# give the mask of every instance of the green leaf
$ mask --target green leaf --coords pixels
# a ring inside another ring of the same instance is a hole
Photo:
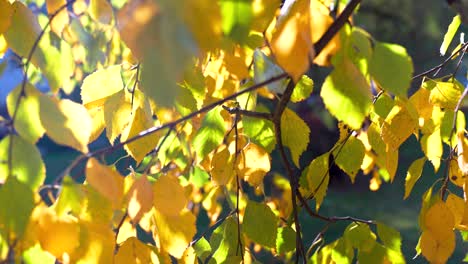
[[[205,261],[211,253],[212,248],[211,247],[209,243],[205,238],[206,237],[203,237],[197,241],[193,246],[193,247],[198,258],[199,258],[203,261],[201,262],[205,262]]]
[[[222,29],[224,34],[228,36],[235,41],[241,43],[245,42],[249,33],[251,24],[253,18],[252,1],[248,0],[221,0],[220,3],[222,19]]]
[[[374,246],[370,251],[360,250],[359,250],[357,258],[359,264],[360,263],[365,264],[370,263],[368,264],[375,263],[385,263],[386,249],[381,245],[377,243],[376,242]],[[390,259],[391,263],[393,263],[393,259]]]
[[[241,260],[240,253],[237,253],[238,239],[238,235],[237,231],[238,225],[237,221],[234,217],[230,217],[225,220],[223,224],[216,229],[219,229],[215,238],[216,241],[213,241],[213,234],[210,242],[212,249],[216,249],[212,257],[208,263],[225,263],[228,261]]]
[[[332,253],[332,260],[337,263],[344,264],[351,264],[354,256],[354,251],[351,244],[349,243],[347,239],[343,238],[341,238],[337,240],[337,245],[333,248]]]
[[[259,244],[271,248],[276,248],[277,228],[277,218],[272,211],[268,206],[262,203],[258,203],[253,201],[249,201],[246,208],[242,227],[244,232],[250,239]]]
[[[354,136],[350,136],[346,141],[342,142],[338,142],[333,151],[333,155],[335,159],[335,163],[344,171],[348,174],[352,182],[354,182],[357,173],[361,167],[365,154],[365,147],[362,142]]]
[[[410,194],[415,184],[421,176],[424,164],[426,160],[426,157],[422,157],[414,161],[409,167],[405,181],[405,192],[404,199],[406,199]]]
[[[197,152],[197,157],[203,158],[209,153],[222,143],[225,131],[224,120],[220,113],[222,108],[218,107],[209,111],[204,118],[202,122],[200,130],[197,133],[194,139],[192,144]]]
[[[56,259],[53,255],[46,251],[42,249],[39,243],[38,242],[35,246],[31,247],[23,252],[22,257],[23,260],[25,264],[43,263],[46,264],[54,264]]]
[[[331,74],[327,76],[321,90],[321,96],[327,109],[329,110],[332,115],[349,126],[354,129],[359,129],[370,110],[372,105],[372,97],[369,85],[365,78],[359,71],[354,64],[347,60],[343,60],[340,64],[336,65],[335,68]]]
[[[8,166],[9,150],[10,144],[12,144],[11,176],[13,176],[21,182],[29,186],[32,190],[36,190],[44,181],[46,175],[45,171],[45,167],[39,151],[36,146],[20,137],[16,135],[10,135],[0,141],[0,181],[6,180],[9,175],[9,164]]]
[[[293,111],[288,108],[286,108],[281,117],[281,137],[284,145],[290,149],[293,162],[295,163],[297,167],[300,167],[299,163],[299,159],[302,154],[307,148],[309,141],[310,129],[306,123]]]
[[[205,171],[199,167],[198,166],[194,166],[190,173],[190,182],[192,183],[199,188],[202,188],[210,179],[210,175]]]
[[[443,41],[440,48],[440,52],[441,56],[445,56],[446,53],[450,44],[452,41],[458,29],[461,24],[461,17],[458,15],[456,15],[448,27],[447,32],[445,33]]]
[[[304,74],[296,85],[291,96],[291,102],[295,102],[294,103],[302,101],[308,98],[312,92],[313,91],[314,83],[312,79],[305,75]]]
[[[385,119],[395,104],[393,99],[389,96],[386,94],[381,94],[383,95],[379,96],[374,105],[374,112],[382,118]]]
[[[381,241],[383,242],[384,246],[397,252],[401,252],[401,236],[399,232],[397,230],[386,225],[381,222],[377,222],[377,233]]]
[[[369,66],[369,62],[372,56],[372,47],[371,40],[372,38],[369,33],[362,29],[356,26],[353,26],[351,33],[348,39],[349,41],[346,46],[347,55],[360,71],[362,73],[366,76],[368,76]]]
[[[295,238],[296,240],[296,233],[291,227],[287,226],[286,227],[282,227],[278,228],[278,231],[276,241],[276,249],[279,254],[283,254],[291,251],[295,249],[296,247]]]
[[[407,96],[407,91],[410,86],[413,70],[412,62],[404,47],[394,44],[377,42],[374,47],[373,55],[369,66],[370,73],[378,84],[385,90],[398,96],[406,98]]]
[[[0,189],[0,201],[5,201],[0,208],[0,232],[2,233],[2,237],[14,237],[21,238],[27,226],[31,214],[34,207],[34,195],[31,188],[14,177],[10,177]]]
[[[34,86],[29,83],[27,83],[25,87],[25,95],[20,99],[18,107],[14,124],[15,129],[21,137],[32,143],[36,143],[39,138],[46,132],[40,121],[39,112],[39,93]],[[13,116],[15,109],[19,93],[21,89],[21,85],[16,88],[8,95],[7,100],[7,105],[10,116]]]
[[[329,151],[313,160],[306,169],[301,177],[302,179],[306,179],[308,184],[305,187],[308,189],[309,193],[308,195],[313,195],[315,199],[316,203],[316,211],[320,208],[321,203],[322,203],[327,191],[329,180]]]
[[[354,222],[349,225],[346,229],[343,236],[348,242],[351,246],[357,249],[362,250],[366,250],[370,249],[376,245],[375,241],[376,237],[367,224]]]
[[[254,78],[255,83],[260,83],[285,72],[267,56],[259,49],[255,49],[253,56]],[[267,89],[274,93],[282,94],[286,88],[288,81],[287,79],[283,79],[266,85]]]
[[[274,131],[274,126],[272,122],[268,120],[251,117],[244,116],[242,119],[242,123],[244,128],[244,133],[255,143],[263,147],[267,152],[271,153],[275,147],[276,141]],[[261,106],[256,108],[261,110]]]

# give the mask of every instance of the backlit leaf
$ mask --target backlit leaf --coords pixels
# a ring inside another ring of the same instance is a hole
[[[184,188],[180,184],[177,178],[171,175],[163,175],[154,183],[153,188],[153,197],[154,207],[162,214],[169,216],[174,217],[180,214],[182,210],[186,207],[188,201],[185,195]]]
[[[337,263],[350,264],[351,264],[354,257],[354,251],[352,246],[347,239],[343,238],[341,238],[337,240],[337,245],[333,248],[331,256],[333,261]]]
[[[121,201],[123,197],[123,177],[115,170],[107,166],[103,165],[93,158],[90,158],[87,163],[86,168],[86,179],[92,187],[102,194],[105,197],[111,201],[115,209],[119,208]]]
[[[92,125],[90,116],[84,106],[67,99],[57,100],[44,95],[40,95],[40,118],[48,136],[54,141],[59,144],[69,146],[83,152],[87,152],[88,148],[87,145],[90,137]]]
[[[377,233],[379,237],[379,238],[387,248],[394,250],[398,252],[401,252],[401,236],[399,232],[395,229],[384,224],[378,221],[377,226]]]
[[[120,264],[120,263],[124,264],[129,263],[152,263],[151,258],[151,248],[143,243],[135,237],[129,237],[123,244],[119,246],[118,250],[114,257],[114,263]]]
[[[337,165],[350,176],[351,181],[354,182],[357,173],[361,167],[365,154],[365,148],[362,142],[355,137],[351,135],[346,141],[337,143],[340,145],[334,148],[333,155],[334,156],[336,165]]]
[[[83,81],[81,88],[81,97],[83,104],[88,108],[90,108],[98,106],[102,106],[109,97],[110,96],[122,90],[124,86],[121,75],[121,71],[122,67],[119,65],[115,65],[107,68],[98,70],[87,76]]]
[[[431,134],[427,135],[423,135],[423,136],[420,141],[421,146],[423,151],[428,159],[432,163],[434,167],[434,171],[437,172],[440,167],[441,160],[443,152],[442,140],[440,134],[440,130],[436,130]]]
[[[144,214],[150,211],[153,206],[153,188],[148,180],[146,175],[142,175],[136,180],[134,182],[127,194],[129,198],[127,212],[130,218],[134,223],[138,223],[143,215]]]
[[[106,0],[90,0],[89,5],[89,13],[92,18],[97,21],[104,24],[110,24],[112,20],[113,16],[113,12],[111,4]]]
[[[111,228],[108,224],[103,224],[84,222],[80,222],[80,243],[78,249],[71,256],[71,262],[80,264],[91,263],[105,263],[112,259],[114,254],[115,244],[115,237],[114,233]]]
[[[192,144],[197,152],[198,157],[203,158],[210,152],[216,148],[217,146],[221,144],[224,136],[225,130],[224,120],[221,115],[221,108],[219,107],[211,110],[207,113],[202,122],[201,127],[198,131],[194,139]]]
[[[290,149],[293,161],[299,168],[299,159],[302,154],[306,149],[309,142],[309,138],[310,130],[308,126],[303,119],[299,117],[296,113],[288,108],[286,108],[281,117],[281,134],[282,140],[284,145]]]
[[[346,239],[349,244],[360,251],[362,250],[367,251],[373,248],[375,245],[376,236],[371,230],[367,224],[359,223],[350,223],[346,229],[343,235],[343,239]]]
[[[184,10],[184,18],[187,22],[187,24],[190,28],[200,48],[207,50],[215,50],[220,43],[222,34],[222,21],[219,1],[203,0],[188,0],[183,2],[186,7]]]
[[[249,201],[246,208],[242,228],[243,226],[243,230],[248,237],[257,243],[270,248],[275,248],[276,244],[277,230],[277,219],[271,209],[266,205],[262,203],[258,203],[253,201]]]
[[[461,131],[457,133],[457,138],[458,142],[457,147],[458,161],[458,165],[460,169],[464,176],[468,176],[468,141],[465,136],[463,131]]]
[[[466,175],[461,171],[457,161],[456,159],[452,159],[450,162],[449,175],[450,181],[454,184],[459,187],[463,187],[463,186],[465,182]]]
[[[453,39],[458,29],[461,24],[461,17],[458,15],[456,15],[448,27],[447,32],[445,33],[443,41],[440,48],[440,53],[443,57],[445,55],[447,51],[449,46]]]
[[[460,98],[464,88],[459,82],[455,81],[449,81],[447,82],[436,82],[436,85],[430,91],[430,102],[434,105],[438,106],[442,108],[446,108],[451,110],[455,109],[456,106],[459,99]]]
[[[446,204],[449,209],[450,209],[454,217],[455,227],[458,228],[467,228],[463,226],[459,226],[463,218],[465,207],[465,203],[464,199],[452,193],[449,193],[447,197]]]
[[[275,147],[276,143],[274,132],[274,127],[272,122],[268,120],[249,117],[246,116],[242,118],[242,122],[244,129],[244,133],[249,136],[252,141],[261,146],[268,152],[271,153]]]
[[[384,93],[385,94],[380,95],[374,104],[374,112],[382,118],[385,119],[389,113],[392,109],[395,104],[394,100],[388,95]]]
[[[268,153],[264,149],[254,143],[250,143],[243,148],[241,154],[243,159],[239,159],[240,163],[238,164],[238,168],[239,172],[249,184],[253,186],[257,186],[263,183],[263,179],[266,173],[270,171],[271,167],[270,161],[271,159]]]
[[[452,254],[455,248],[455,235],[453,231],[449,232],[446,237],[442,240],[437,238],[431,231],[427,230],[421,234],[420,242],[421,252],[428,261],[432,263],[445,263]]]
[[[281,1],[279,0],[257,0],[253,1],[252,0],[253,18],[251,29],[260,32],[264,32],[272,21],[278,8],[280,7]]]
[[[11,3],[7,0],[0,0],[0,35],[1,35],[9,28],[11,21],[11,17],[13,13],[13,9]]]
[[[255,83],[259,83],[281,74],[284,72],[280,67],[271,61],[269,57],[264,54],[260,49],[255,49],[253,56],[254,78]],[[274,93],[282,94],[286,88],[288,81],[287,79],[283,79],[266,85],[269,90]]]
[[[104,113],[103,108],[104,107],[100,106],[99,107],[95,107],[90,109],[87,109],[92,123],[91,133],[90,135],[89,142],[93,142],[94,141],[101,135],[105,128]]]
[[[398,149],[401,144],[415,131],[417,130],[418,126],[417,120],[414,117],[410,111],[409,106],[402,103],[397,103],[392,109],[386,118],[382,126],[381,136],[390,151],[394,151]]]
[[[440,239],[445,238],[446,234],[451,232],[455,225],[455,219],[451,211],[447,205],[442,201],[438,201],[433,205],[429,208],[425,215],[425,227],[433,234],[435,238]]]
[[[165,250],[170,254],[176,258],[181,258],[187,246],[188,246],[196,232],[196,228],[195,224],[196,220],[195,216],[188,210],[184,210],[178,215],[166,215],[156,210],[155,217],[160,243]],[[169,203],[167,206],[171,206]]]
[[[291,102],[299,102],[305,100],[311,95],[314,85],[314,84],[313,80],[308,77],[307,75],[303,75],[299,81],[296,85],[291,96]]]
[[[54,264],[56,260],[56,258],[49,253],[43,249],[41,248],[40,244],[36,244],[34,247],[30,247],[30,248],[23,252],[22,259],[23,260],[25,264],[32,264],[37,263],[50,264]]]
[[[3,203],[0,207],[0,230],[2,237],[8,237],[12,239],[16,238],[20,240],[27,226],[29,218],[33,210],[34,206],[33,192],[32,192],[31,188],[14,177],[9,177],[0,189],[0,201],[11,201]]]
[[[244,43],[249,32],[253,16],[252,1],[236,0],[221,0],[220,4],[222,19],[222,27],[224,34],[228,36],[235,41],[240,43]]]
[[[330,75],[327,76],[321,90],[321,96],[327,109],[340,121],[342,121],[354,129],[359,129],[370,110],[372,105],[370,88],[368,83],[364,77],[354,65],[349,61],[345,60],[338,65],[335,65],[335,68]]]
[[[407,97],[407,91],[410,86],[410,84],[413,72],[413,65],[411,60],[404,47],[394,44],[377,42],[374,47],[374,51],[369,66],[370,73],[377,82],[383,89],[396,95],[405,98]]]
[[[217,186],[227,185],[231,180],[235,174],[234,155],[231,155],[228,149],[225,145],[222,145],[214,155],[213,155],[211,163],[211,169],[210,171],[212,178],[213,183]]]
[[[425,156],[414,161],[410,166],[407,173],[405,181],[405,190],[404,199],[408,198],[415,184],[419,179],[421,176],[426,159]]]
[[[36,190],[44,181],[46,175],[45,172],[45,166],[41,158],[41,155],[36,146],[20,137],[15,135],[10,135],[0,140],[0,183],[13,176],[33,190]],[[12,157],[10,157],[9,151],[10,143],[12,147]],[[11,176],[10,173],[8,159],[11,159]]]
[[[73,180],[70,176],[65,176],[62,182],[62,188],[59,196],[55,204],[55,208],[57,215],[62,216],[60,215],[66,214],[70,211],[76,215],[80,215],[79,214],[82,208],[82,202],[85,196],[82,189],[82,185],[75,182]]]
[[[124,129],[129,123],[132,117],[132,104],[125,99],[125,92],[122,90],[108,97],[104,104],[104,119],[106,127],[106,134],[108,138],[110,143],[113,144],[116,138],[121,134]]]
[[[309,67],[309,61],[313,60],[315,56],[311,34],[311,29],[310,22],[311,18],[310,13],[310,0],[300,0],[298,1],[290,1],[281,8],[280,16],[277,21],[276,28],[271,38],[270,43],[273,53],[277,62],[293,79],[295,83],[299,81],[301,76],[306,72]]]
[[[198,257],[203,261],[205,261],[210,254],[212,249],[209,243],[205,238],[206,237],[203,237],[197,241],[193,246]]]
[[[306,169],[304,174],[307,180],[308,186],[304,186],[315,199],[316,203],[316,210],[318,210],[324,199],[326,192],[328,188],[329,178],[329,157],[330,153],[328,152],[314,159]]]
[[[240,263],[241,259],[240,252],[238,252],[238,238],[237,236],[238,224],[234,217],[228,217],[223,224],[218,227],[213,233],[210,239],[210,243],[213,249],[216,249],[209,264],[222,263]]]
[[[62,10],[52,19],[51,24],[51,30],[59,36],[61,36],[62,33],[66,25],[69,24],[69,18],[68,13],[66,8],[62,8]],[[66,4],[67,4],[66,0],[46,0],[47,13],[50,15],[55,13],[60,8]]]
[[[121,142],[123,142],[138,135],[142,132],[152,127],[153,123],[151,119],[141,107],[134,110],[130,123],[122,133],[121,138]],[[153,149],[155,148],[159,139],[159,134],[153,133],[130,143],[125,145],[124,148],[138,163],[142,161],[145,156]]]

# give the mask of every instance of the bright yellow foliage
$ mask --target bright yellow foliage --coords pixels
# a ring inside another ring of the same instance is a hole
[[[154,183],[153,188],[153,201],[155,209],[162,214],[173,217],[180,215],[181,211],[186,207],[188,201],[185,195],[184,188],[180,184],[178,180],[175,176],[171,175],[163,175]]]

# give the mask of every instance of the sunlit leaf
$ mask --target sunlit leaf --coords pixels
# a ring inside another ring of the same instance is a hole
[[[218,107],[213,109],[208,112],[202,122],[201,127],[198,131],[192,143],[197,153],[198,157],[204,157],[219,145],[220,145],[223,139],[225,131],[225,127],[224,120],[220,113],[222,108]]]
[[[225,145],[222,145],[218,151],[213,155],[211,163],[211,168],[210,173],[212,177],[212,180],[216,186],[227,185],[231,180],[236,173],[235,168],[234,159],[234,155],[231,155],[228,149]]]
[[[240,252],[238,252],[238,242],[237,232],[238,224],[234,217],[228,217],[223,224],[218,227],[213,233],[210,239],[211,248],[215,249],[212,259],[209,263],[231,263],[228,261],[232,261],[232,263],[240,262],[241,260]],[[242,240],[239,242],[243,243]]]
[[[299,81],[300,77],[306,72],[309,67],[309,62],[313,60],[315,56],[311,34],[311,28],[310,23],[311,19],[310,12],[310,0],[301,0],[299,1],[291,1],[284,5],[281,9],[280,15],[277,21],[276,28],[271,38],[270,43],[273,53],[277,62],[293,79],[295,83]]]
[[[114,263],[122,264],[131,263],[152,263],[151,258],[151,248],[143,243],[135,237],[131,237],[125,241],[122,245],[120,245],[118,250],[114,257]]]
[[[54,264],[56,260],[56,258],[48,252],[41,248],[40,244],[36,244],[34,247],[30,247],[30,248],[23,252],[22,259],[24,262],[26,264],[42,263],[45,264]]]
[[[350,223],[346,229],[343,235],[343,239],[346,239],[348,243],[357,249],[365,251],[372,249],[375,245],[376,236],[371,230],[367,224],[359,223]]]
[[[299,117],[296,113],[288,108],[286,108],[281,117],[281,134],[282,140],[284,145],[290,149],[292,157],[294,163],[299,167],[299,159],[302,154],[306,149],[309,143],[309,139],[310,129],[303,119]]]
[[[162,213],[156,210],[155,217],[160,243],[168,253],[177,258],[181,258],[186,248],[189,244],[196,232],[195,222],[196,220],[195,216],[188,210],[184,210],[178,215],[169,216]]]
[[[423,167],[426,161],[426,157],[422,157],[414,161],[410,166],[407,173],[405,181],[405,190],[404,199],[408,198],[415,184],[419,179],[422,175]]]
[[[40,116],[42,124],[46,130],[47,135],[56,143],[72,147],[83,152],[87,152],[88,150],[87,144],[90,137],[92,125],[90,116],[84,106],[67,99],[57,100],[44,95],[40,95]]]
[[[148,180],[146,175],[143,175],[135,181],[130,189],[127,194],[129,198],[127,212],[129,216],[133,222],[138,223],[143,215],[152,209],[153,203],[153,188]]]
[[[111,4],[106,0],[90,0],[89,5],[89,13],[92,18],[97,21],[104,24],[110,24],[112,20],[113,16],[113,12]]]
[[[15,135],[11,135],[0,140],[0,181],[2,182],[11,176],[16,178],[23,183],[28,185],[32,190],[36,190],[43,182],[45,178],[45,167],[38,149],[34,145],[20,137]],[[9,150],[11,144],[11,152]],[[10,157],[10,152],[12,156]],[[8,161],[10,159],[10,164]]]
[[[119,65],[115,65],[107,68],[98,70],[91,74],[86,77],[83,81],[81,88],[81,97],[83,104],[88,108],[90,108],[98,106],[102,106],[109,97],[110,96],[122,90],[124,86],[121,75],[121,71],[122,67]]]
[[[425,227],[433,234],[435,238],[440,239],[444,238],[448,233],[453,233],[452,229],[454,228],[455,224],[455,219],[451,211],[447,205],[443,201],[438,201],[429,208],[425,215]]]
[[[327,109],[340,121],[342,121],[354,129],[359,129],[372,106],[371,93],[368,82],[355,66],[349,61],[345,60],[334,68],[331,74],[327,76],[321,90],[321,96]]]
[[[260,49],[255,49],[253,56],[254,78],[255,83],[259,83],[267,80],[273,77],[276,77],[284,72],[280,67],[270,60],[270,58],[263,53]],[[282,94],[286,88],[288,81],[287,79],[283,79],[266,85],[267,89],[274,93]]]
[[[13,9],[11,3],[7,0],[0,0],[0,35],[2,35],[9,27],[11,23],[11,18],[13,13]]]
[[[449,164],[449,175],[450,181],[454,184],[459,187],[463,187],[464,183],[465,185],[465,180],[466,176],[460,169],[460,168],[456,159],[452,159]]]
[[[122,133],[120,141],[122,142],[126,141],[138,135],[142,132],[152,127],[154,123],[152,121],[150,116],[139,106],[133,113],[132,118],[129,124]],[[138,163],[142,161],[145,156],[153,149],[155,148],[159,139],[159,134],[153,133],[153,134],[145,136],[137,140],[125,145],[124,148]]]
[[[73,179],[69,176],[65,176],[62,182],[62,188],[59,196],[55,205],[55,210],[59,216],[66,214],[70,211],[76,215],[80,215],[79,214],[82,208],[82,202],[85,196],[81,187],[81,185],[73,181]]]
[[[381,136],[383,140],[387,145],[388,149],[391,151],[397,150],[402,143],[418,128],[418,123],[414,116],[411,112],[410,105],[406,105],[402,103],[397,103],[392,109],[386,118],[382,126]]]
[[[451,110],[455,109],[458,101],[462,94],[464,88],[459,82],[455,81],[449,81],[447,82],[436,82],[436,85],[430,91],[430,97],[429,99],[432,104],[438,106],[442,108],[446,108]]]
[[[125,99],[125,93],[123,90],[108,97],[104,104],[104,119],[106,127],[106,134],[112,145],[115,140],[122,132],[131,120],[132,114],[132,104]]]
[[[11,239],[20,239],[23,235],[28,223],[29,218],[35,205],[34,204],[33,193],[31,188],[14,177],[9,177],[0,189],[0,201],[11,201],[9,202],[4,202],[0,208],[0,231],[3,237],[8,237]]]
[[[457,137],[458,143],[457,145],[458,163],[459,168],[464,176],[468,176],[468,141],[466,137],[465,136],[463,131],[461,131],[457,133]]]
[[[193,246],[198,257],[204,262],[211,253],[211,247],[209,243],[205,238],[206,237],[203,237],[197,241]]]
[[[423,135],[423,136],[420,141],[421,146],[423,151],[428,159],[432,163],[434,167],[434,171],[437,172],[440,167],[441,160],[443,152],[442,140],[440,134],[440,130],[435,130],[433,134],[427,135]]]
[[[306,168],[302,177],[306,176],[308,186],[304,186],[308,191],[308,193],[314,197],[316,202],[316,209],[319,209],[325,197],[328,188],[329,178],[329,157],[330,153],[328,152],[314,159],[307,168]]]
[[[394,100],[388,95],[384,93],[385,94],[380,95],[374,104],[374,112],[382,118],[385,119],[392,109],[395,104]]]
[[[183,2],[185,6],[184,13],[184,18],[193,33],[198,45],[205,50],[215,50],[220,43],[222,35],[222,19],[219,1],[203,0],[187,0]]]
[[[242,118],[242,122],[244,129],[245,134],[249,136],[253,142],[261,146],[270,153],[272,152],[276,144],[276,141],[274,133],[274,127],[272,122],[268,120],[255,118],[246,116]]]
[[[350,176],[351,181],[354,182],[357,173],[361,167],[364,158],[365,152],[365,148],[362,142],[353,136],[349,136],[348,140],[343,142],[339,142],[337,146],[334,148],[333,155],[334,156],[336,165],[337,165]]]
[[[374,46],[374,51],[370,61],[369,70],[372,76],[383,89],[396,95],[405,98],[407,97],[407,91],[410,86],[410,84],[413,72],[413,66],[412,61],[404,47],[394,44],[377,42]]]
[[[299,81],[296,85],[293,92],[291,96],[291,102],[299,102],[305,100],[311,95],[314,85],[314,84],[313,80],[308,77],[307,75],[303,75]]]
[[[395,229],[380,222],[378,222],[377,225],[377,233],[380,239],[386,247],[401,253],[401,236],[399,232]]]
[[[184,192],[184,188],[180,184],[177,178],[171,175],[165,175],[158,178],[158,180],[154,183],[153,188],[153,200],[155,208],[162,214],[169,216],[175,216],[179,215],[186,206],[188,202]]]
[[[270,248],[275,248],[276,244],[277,230],[277,218],[268,206],[262,203],[258,203],[253,201],[249,201],[246,208],[243,223],[243,229],[246,235],[255,242]]]
[[[352,246],[347,239],[343,238],[341,238],[337,240],[337,245],[333,248],[331,256],[332,260],[337,263],[350,264],[351,264],[354,257],[354,251]]]
[[[86,178],[90,185],[103,195],[103,196],[112,201],[113,207],[117,209],[120,205],[121,201],[123,197],[123,177],[115,170],[107,166],[100,164],[95,158],[90,158],[87,163],[86,168]]]
[[[465,203],[464,199],[452,193],[449,193],[447,197],[446,204],[447,206],[451,211],[454,217],[455,227],[461,229],[462,227],[465,231],[466,230],[466,226],[460,226],[460,224],[463,218],[464,214],[465,207]]]
[[[100,224],[85,222],[80,222],[80,243],[78,248],[71,256],[71,262],[80,264],[91,263],[105,263],[112,259],[114,254],[115,244],[115,237],[114,233],[111,228],[108,224]]]
[[[240,43],[244,43],[249,32],[253,16],[252,3],[251,1],[235,0],[221,0],[220,4],[222,19],[222,25],[223,33],[228,36],[235,41]]]
[[[449,46],[453,39],[458,29],[461,24],[461,17],[458,15],[456,15],[448,27],[447,32],[445,33],[443,41],[440,48],[440,53],[443,57],[445,55],[447,51]]]
[[[251,186],[257,186],[263,183],[263,179],[267,172],[269,172],[271,168],[271,159],[268,153],[264,149],[254,143],[250,143],[243,148],[241,154],[243,158],[239,158],[238,168],[240,175],[244,177],[244,180],[248,182]]]
[[[65,27],[69,22],[69,18],[68,13],[66,8],[62,8],[62,10],[52,19],[51,24],[51,30],[59,36],[61,36],[62,33]],[[46,0],[46,3],[47,11],[49,15],[53,14],[58,11],[58,9],[62,7],[67,4],[66,0]]]
[[[426,259],[432,263],[445,263],[452,254],[455,248],[455,235],[453,231],[447,233],[447,236],[442,239],[435,237],[432,231],[426,230],[421,234],[420,242],[421,252]]]

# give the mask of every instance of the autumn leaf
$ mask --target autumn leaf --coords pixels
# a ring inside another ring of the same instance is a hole
[[[114,208],[117,209],[120,207],[120,204],[123,197],[123,177],[115,170],[107,166],[103,165],[93,158],[90,158],[87,163],[86,168],[86,178],[90,185],[103,195],[105,197],[111,201]]]
[[[264,149],[257,145],[252,143],[248,143],[242,150],[240,155],[238,159],[238,163],[237,168],[239,170],[239,174],[245,178],[243,179],[253,186],[257,186],[263,183],[263,179],[266,174],[270,171],[271,167],[270,156]]]
[[[301,118],[293,111],[287,108],[286,108],[281,117],[281,134],[282,140],[284,145],[290,149],[292,156],[293,161],[299,168],[299,159],[302,154],[306,149],[309,142],[309,138],[310,130],[309,128],[302,118]]]

